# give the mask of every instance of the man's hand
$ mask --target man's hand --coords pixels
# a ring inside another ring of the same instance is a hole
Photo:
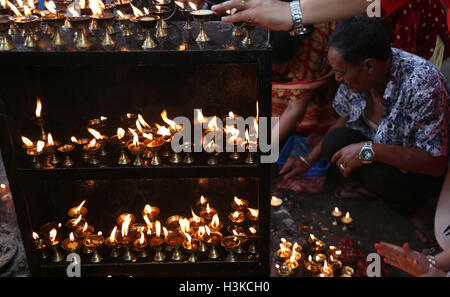
[[[222,17],[222,21],[227,23],[240,22],[245,22],[264,27],[271,30],[282,31],[288,31],[293,28],[293,23],[289,3],[276,0],[231,0],[215,5],[211,8],[216,15],[225,14],[227,10],[230,10],[234,8],[239,11],[231,15]]]
[[[309,166],[298,158],[294,157],[289,157],[280,172],[281,175],[285,174],[283,178],[285,181],[289,179],[302,174],[308,171],[309,170]]]
[[[364,164],[360,161],[359,156],[361,149],[364,145],[364,142],[359,143],[351,144],[342,148],[333,155],[331,159],[331,163],[335,163],[338,168],[344,177],[348,177],[351,172]]]

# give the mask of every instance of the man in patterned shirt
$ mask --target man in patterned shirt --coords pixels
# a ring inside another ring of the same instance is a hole
[[[387,31],[377,20],[366,16],[358,16],[341,22],[330,38],[328,57],[335,72],[335,78],[341,85],[334,99],[333,106],[340,118],[328,132],[321,143],[302,159],[290,158],[280,173],[285,175],[285,180],[300,173],[305,163],[312,164],[322,155],[335,164],[344,177],[350,177],[358,182],[366,189],[380,198],[397,211],[410,217],[418,230],[425,228],[427,219],[432,219],[433,212],[425,208],[427,197],[438,196],[447,170],[448,138],[448,99],[450,92],[450,86],[442,74],[429,62],[419,57],[391,47]]]

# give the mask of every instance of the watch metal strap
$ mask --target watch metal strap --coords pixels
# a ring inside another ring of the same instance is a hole
[[[308,29],[304,28],[302,21],[303,21],[303,17],[300,6],[300,0],[295,0],[290,2],[290,6],[291,14],[293,21],[293,29],[290,31],[291,35],[298,35],[307,33]]]

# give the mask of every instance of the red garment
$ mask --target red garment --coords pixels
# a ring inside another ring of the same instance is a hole
[[[382,10],[387,24],[391,30],[394,38],[394,47],[398,48],[417,55],[428,60],[432,57],[435,49],[437,36],[441,38],[446,48],[444,55],[444,59],[450,57],[450,15],[447,15],[447,21],[449,25],[448,29],[445,22],[446,16],[446,9],[441,0],[381,0]],[[447,5],[450,5],[450,0],[444,0]]]

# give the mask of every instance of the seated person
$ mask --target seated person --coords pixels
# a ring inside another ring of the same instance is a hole
[[[432,219],[433,212],[425,208],[426,198],[438,195],[442,185],[447,167],[448,133],[448,99],[450,88],[442,73],[430,62],[412,54],[390,47],[389,34],[383,25],[375,19],[364,16],[358,16],[341,22],[330,37],[328,57],[335,72],[335,78],[341,84],[333,102],[333,107],[340,117],[330,129],[322,141],[302,160],[298,158],[289,158],[280,173],[287,179],[304,172],[306,163],[313,164],[322,155],[335,164],[344,177],[349,177],[358,181],[365,188],[367,193],[373,193],[394,209],[410,218],[417,231],[423,231],[427,226],[426,221]],[[418,236],[423,241],[427,240],[422,236]]]

